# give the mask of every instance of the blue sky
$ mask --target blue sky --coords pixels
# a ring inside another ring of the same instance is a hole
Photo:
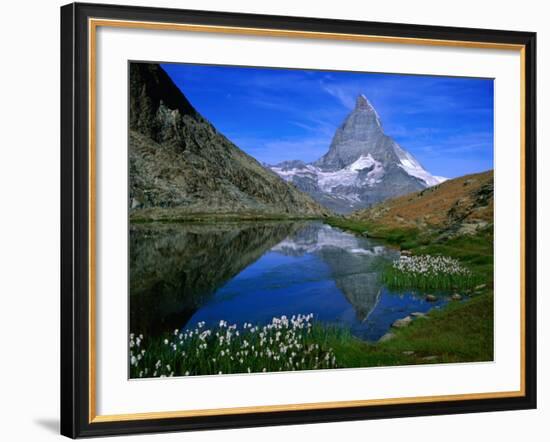
[[[162,64],[165,70],[198,111],[239,147],[260,161],[272,164],[285,160],[298,159],[308,162],[316,160],[328,150],[334,132],[354,106],[356,96],[361,93],[367,96],[380,116],[384,131],[418,159],[428,171],[435,175],[454,177],[493,168],[493,79],[483,79],[324,71],[234,67],[175,64]]]

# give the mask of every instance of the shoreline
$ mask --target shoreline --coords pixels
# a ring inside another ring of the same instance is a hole
[[[263,213],[241,213],[237,212],[223,213],[179,213],[168,210],[163,210],[159,212],[155,210],[154,212],[144,212],[140,211],[129,214],[129,224],[162,223],[207,223],[221,221],[226,221],[235,222],[244,221],[248,222],[253,221],[324,221],[329,217],[318,215],[278,214],[280,213],[267,214]]]

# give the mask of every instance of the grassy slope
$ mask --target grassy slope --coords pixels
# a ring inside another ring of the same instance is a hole
[[[368,236],[382,240],[391,246],[404,250],[409,250],[416,254],[426,254],[450,256],[458,259],[470,269],[483,275],[491,286],[493,277],[493,230],[491,226],[479,230],[475,235],[462,235],[450,238],[440,237],[437,232],[423,232],[418,229],[396,228],[381,227],[372,222],[343,218],[329,218],[326,222],[331,225],[361,235],[368,231]]]
[[[483,289],[470,293],[471,299],[465,302],[452,302],[445,309],[431,311],[427,318],[418,318],[407,328],[390,330],[397,336],[393,339],[379,344],[367,344],[349,336],[340,338],[328,343],[334,350],[340,366],[348,367],[401,365],[425,363],[480,361],[493,360],[493,270],[492,235],[488,232],[481,232],[474,236],[464,236],[438,243],[423,244],[416,241],[417,234],[395,230],[388,232],[392,245],[399,246],[406,243],[408,249],[415,253],[441,254],[458,258],[475,272],[485,277],[486,285]],[[365,226],[352,221],[350,231],[365,231]],[[345,229],[345,223],[340,220],[336,225]],[[404,354],[413,351],[412,355]]]
[[[338,336],[325,342],[327,346],[333,349],[340,367],[360,367],[402,365],[429,363],[487,361],[493,359],[493,296],[489,292],[475,297],[466,302],[449,304],[447,308],[430,312],[427,318],[419,318],[406,328],[392,331],[397,335],[394,339],[379,344],[369,344],[349,336]]]
[[[446,230],[450,229],[459,233],[464,233],[465,227],[484,226],[493,223],[493,170],[481,173],[463,176],[426,189],[399,197],[387,200],[378,205],[353,213],[350,218],[359,221],[368,221],[380,228],[415,230],[424,232],[431,230]]]
[[[441,231],[454,227],[445,215],[457,202],[470,204],[467,215],[461,222],[470,222],[474,218],[492,219],[492,197],[486,206],[472,208],[472,201],[466,193],[475,193],[491,179],[492,174],[486,173],[473,176],[460,178],[449,183],[431,191],[425,201],[421,192],[389,201],[349,218],[332,218],[327,221],[332,225],[362,235],[367,231],[369,237],[378,238],[395,247],[409,250],[414,254],[426,254],[450,256],[458,259],[470,269],[483,277],[486,287],[470,293],[471,299],[466,302],[452,302],[444,309],[431,311],[428,318],[419,318],[406,328],[390,330],[397,336],[389,341],[376,344],[367,344],[349,336],[336,339],[328,344],[334,348],[339,365],[348,367],[400,365],[425,363],[480,361],[493,360],[493,230],[491,224],[477,229],[474,235],[443,236]],[[437,222],[429,226],[419,224],[417,209],[430,207],[438,211]],[[406,214],[409,210],[418,218],[411,223],[411,217],[394,216],[396,212]],[[437,207],[432,207],[438,201]]]

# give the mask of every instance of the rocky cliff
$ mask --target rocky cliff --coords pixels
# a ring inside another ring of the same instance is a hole
[[[309,196],[296,189],[294,185],[286,182],[234,145],[197,111],[159,65],[147,63],[130,63],[129,154],[129,205],[131,218],[166,219],[200,213],[293,216],[323,216],[329,213]]]

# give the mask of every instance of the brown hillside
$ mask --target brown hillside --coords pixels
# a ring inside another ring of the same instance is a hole
[[[351,215],[352,219],[371,222],[377,225],[387,228],[417,228],[423,230],[449,230],[455,233],[474,233],[477,229],[493,224],[493,170],[485,172],[469,175],[447,181],[441,184],[413,193],[387,200],[382,203],[367,209],[356,212]]]

